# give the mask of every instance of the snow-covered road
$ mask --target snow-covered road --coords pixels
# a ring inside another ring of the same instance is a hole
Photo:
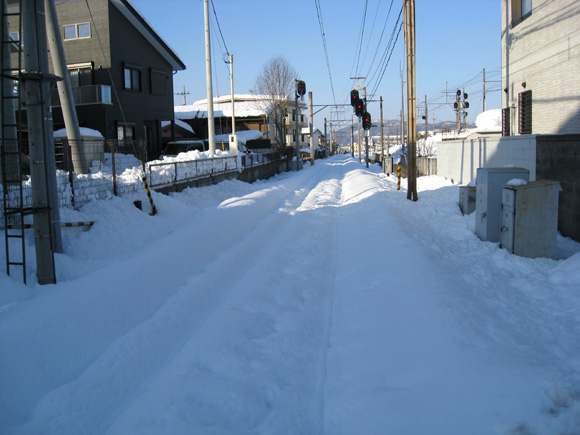
[[[580,351],[575,341],[580,331],[578,309],[567,308],[578,301],[574,279],[555,272],[579,264],[578,254],[565,261],[520,259],[476,238],[468,218],[457,211],[457,187],[437,177],[420,181],[420,201],[408,202],[404,191],[396,192],[396,181],[345,156],[335,156],[297,173],[286,174],[252,185],[232,181],[167,197],[155,195],[160,213],[152,218],[131,206],[131,199],[116,198],[107,205],[90,204],[80,213],[96,222],[91,231],[67,236],[65,253],[57,258],[60,278],[56,286],[12,289],[26,294],[0,305],[0,376],[0,433],[222,434],[261,433],[340,434],[437,434],[550,433],[578,428]],[[563,250],[580,250],[575,243],[566,240]]]

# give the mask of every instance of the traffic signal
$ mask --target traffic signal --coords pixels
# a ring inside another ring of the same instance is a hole
[[[363,129],[366,130],[370,130],[370,129],[372,125],[371,116],[369,112],[365,112],[363,116]]]
[[[351,91],[351,105],[355,108],[357,104],[360,100],[359,93],[359,91],[355,89]]]
[[[365,114],[366,110],[365,104],[364,101],[358,100],[355,106],[355,113],[358,117],[362,117]]]
[[[468,95],[469,94],[465,93],[463,95],[464,100],[463,104],[463,108],[465,109],[469,108],[469,102],[467,101]]]
[[[299,79],[296,83],[296,95],[298,99],[298,97],[302,97],[305,95],[306,91],[306,85],[304,81],[300,80]]]

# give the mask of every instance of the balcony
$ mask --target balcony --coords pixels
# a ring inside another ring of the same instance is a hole
[[[89,86],[73,87],[72,90],[75,106],[97,104],[112,104],[111,90],[111,86],[105,85],[91,85]],[[60,103],[57,89],[54,89],[51,94],[51,107],[60,107]]]

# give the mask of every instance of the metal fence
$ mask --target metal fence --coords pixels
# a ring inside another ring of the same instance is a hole
[[[147,163],[147,145],[145,141],[88,140],[84,139],[82,144],[84,156],[88,159],[88,173],[80,174],[74,171],[70,139],[55,139],[55,150],[57,189],[59,206],[76,209],[93,200],[109,199],[116,195],[125,195],[143,189],[142,178],[145,174],[150,188],[169,186],[211,176],[258,166],[287,158],[285,153],[276,152],[242,155],[235,157],[224,157],[182,161]],[[21,200],[24,208],[32,206],[32,189],[28,169],[25,165],[23,171],[22,192],[12,185],[8,194],[8,202],[16,204]],[[0,196],[4,186],[0,182]]]
[[[217,157],[219,158],[198,159],[198,160],[151,163],[146,164],[148,181],[149,185],[152,189],[183,183],[207,177],[216,174],[221,174],[238,170],[237,157]]]

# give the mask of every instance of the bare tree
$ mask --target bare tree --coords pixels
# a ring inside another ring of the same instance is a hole
[[[259,95],[264,96],[264,108],[268,114],[269,119],[269,123],[274,129],[274,141],[279,149],[285,148],[285,119],[287,112],[288,103],[293,100],[295,80],[298,76],[297,72],[287,61],[283,56],[279,55],[270,59],[263,67],[255,82],[255,88],[252,92]]]

